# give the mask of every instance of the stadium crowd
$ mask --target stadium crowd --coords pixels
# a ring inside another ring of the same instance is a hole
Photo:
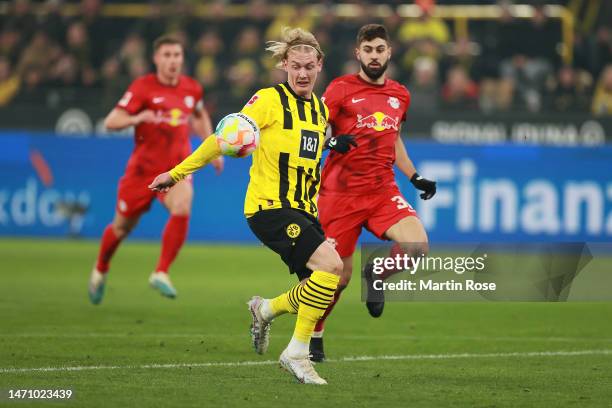
[[[576,0],[545,2],[565,4],[576,16],[572,65],[564,64],[560,54],[562,36],[560,20],[547,17],[545,7],[536,2],[534,16],[529,19],[517,19],[509,11],[510,1],[486,2],[499,5],[504,11],[498,20],[470,21],[467,35],[457,36],[453,21],[442,20],[431,15],[436,3],[432,0],[415,0],[423,12],[419,18],[402,18],[395,12],[384,18],[372,18],[366,3],[351,3],[356,12],[351,18],[337,16],[331,12],[313,14],[307,2],[296,2],[291,13],[274,13],[276,4],[262,0],[244,1],[245,13],[242,17],[229,16],[227,1],[209,1],[210,16],[194,17],[189,1],[178,2],[168,14],[162,3],[149,3],[147,17],[137,19],[102,15],[102,0],[82,0],[76,12],[68,16],[61,0],[50,0],[34,6],[29,0],[14,0],[0,17],[0,106],[27,104],[50,106],[74,103],[113,106],[132,79],[150,70],[151,43],[159,34],[172,33],[182,39],[186,47],[186,70],[203,84],[209,109],[213,112],[238,110],[257,88],[281,81],[282,72],[269,69],[274,62],[263,53],[265,41],[276,38],[282,26],[300,26],[313,32],[327,55],[319,87],[324,87],[331,79],[344,73],[358,71],[353,54],[355,33],[366,22],[380,22],[387,26],[394,41],[394,56],[389,75],[411,89],[413,103],[411,113],[465,110],[496,112],[516,111],[535,112],[591,112],[596,115],[612,115],[612,8],[608,3]],[[457,4],[462,2],[439,0],[437,4]],[[402,2],[389,1],[393,9]]]

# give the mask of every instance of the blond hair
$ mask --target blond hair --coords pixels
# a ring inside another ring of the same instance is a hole
[[[289,50],[295,50],[304,52],[313,51],[317,52],[317,60],[320,60],[325,56],[318,42],[312,33],[303,29],[298,27],[296,28],[284,27],[281,32],[281,41],[268,41],[265,50],[272,52],[273,56],[279,60],[276,66],[278,68],[282,67],[282,61],[287,59]]]

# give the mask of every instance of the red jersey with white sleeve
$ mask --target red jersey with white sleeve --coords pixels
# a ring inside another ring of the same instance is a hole
[[[406,113],[410,103],[410,94],[406,88],[394,80],[386,79],[384,84],[379,85],[368,83],[357,74],[350,74],[334,79],[327,88],[322,99],[329,109],[329,122],[332,127],[333,135],[349,134],[354,136],[358,146],[344,155],[331,150],[323,168],[320,195],[331,194],[354,195],[372,194],[383,189],[396,187],[393,167],[395,160],[395,143],[399,135],[400,124],[406,119]]]
[[[203,89],[196,80],[187,76],[181,75],[176,86],[165,85],[160,82],[155,74],[149,74],[136,79],[130,86],[116,106],[125,110],[132,115],[148,109],[154,111],[156,118],[155,122],[142,122],[135,127],[135,146],[126,168],[125,176],[154,176],[174,167],[191,153],[189,117],[194,111],[202,106]]]

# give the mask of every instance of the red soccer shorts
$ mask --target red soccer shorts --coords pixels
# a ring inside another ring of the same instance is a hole
[[[148,186],[156,176],[139,176],[125,175],[119,180],[116,209],[118,213],[126,217],[130,218],[141,215],[149,210],[154,199],[157,198],[162,204],[166,193],[151,191]],[[191,183],[191,176],[188,177]]]
[[[417,216],[416,212],[403,196],[396,186],[376,194],[355,196],[330,194],[320,195],[318,200],[319,218],[327,239],[333,240],[336,245],[336,250],[342,258],[352,255],[363,226],[381,240],[387,240],[384,234],[392,226],[405,217]]]

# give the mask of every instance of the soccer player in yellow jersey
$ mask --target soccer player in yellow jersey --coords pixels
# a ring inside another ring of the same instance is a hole
[[[328,109],[312,91],[318,74],[322,70],[323,54],[315,37],[303,29],[284,29],[282,41],[268,43],[267,50],[280,60],[278,66],[288,73],[288,82],[260,90],[250,99],[241,112],[256,122],[260,129],[260,143],[253,155],[253,163],[250,170],[250,180],[245,201],[245,215],[252,231],[263,243],[277,253],[288,266],[290,271],[298,276],[300,282],[288,291],[272,299],[266,299],[256,296],[248,303],[252,316],[251,335],[256,352],[263,354],[268,348],[270,324],[274,318],[286,313],[298,314],[293,336],[280,357],[280,364],[301,383],[326,384],[325,380],[318,375],[308,357],[310,340],[316,323],[326,310],[337,288],[342,268],[342,261],[332,245],[327,242],[317,218],[316,200],[320,182],[321,156],[324,143]],[[194,153],[173,169],[156,177],[149,187],[154,190],[164,191],[209,162],[221,153],[214,137],[208,138]]]

